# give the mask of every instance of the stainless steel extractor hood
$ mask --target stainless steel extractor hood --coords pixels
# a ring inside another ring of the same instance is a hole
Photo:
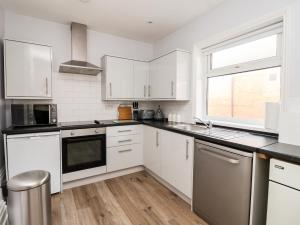
[[[59,68],[59,72],[64,73],[80,74],[89,75],[95,75],[99,74],[102,70],[103,69],[99,67],[87,62],[87,25],[72,22],[71,25],[71,54],[72,58],[71,60],[61,64]]]

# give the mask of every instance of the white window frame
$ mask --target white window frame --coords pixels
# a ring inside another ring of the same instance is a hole
[[[201,117],[205,120],[211,120],[217,124],[226,125],[238,125],[238,127],[255,128],[259,128],[259,130],[263,130],[264,125],[261,120],[250,120],[233,118],[219,117],[213,117],[207,115],[208,97],[208,78],[224,75],[234,74],[277,67],[281,67],[281,87],[283,86],[282,83],[283,69],[282,71],[283,61],[283,19],[281,18],[273,22],[263,26],[256,26],[256,29],[253,29],[247,32],[241,32],[237,34],[229,39],[223,39],[222,41],[213,43],[204,48],[201,48],[201,55],[203,79],[202,86],[203,93],[202,106],[202,113]],[[277,55],[273,57],[232,65],[214,69],[211,69],[211,63],[212,53],[220,50],[225,49],[255,40],[269,36],[279,34],[277,41]],[[282,89],[279,97],[282,99]]]

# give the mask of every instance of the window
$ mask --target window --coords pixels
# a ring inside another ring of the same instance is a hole
[[[205,57],[205,101],[205,118],[217,121],[238,123],[262,126],[264,124],[265,112],[265,106],[267,102],[280,102],[281,60],[282,21],[270,26],[248,33],[227,41],[209,47],[202,50]]]

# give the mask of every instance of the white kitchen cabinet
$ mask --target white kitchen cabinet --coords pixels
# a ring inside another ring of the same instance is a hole
[[[192,197],[192,179],[193,159],[194,139],[191,137],[155,128],[148,126],[144,126],[144,166],[152,172],[160,177],[179,191],[185,195],[190,198]]]
[[[142,132],[142,125],[127,125],[125,126],[118,126],[108,127],[106,131],[107,138],[108,137],[117,137],[130,135],[141,134]]]
[[[106,140],[107,144],[107,172],[111,172],[137,166],[143,165],[143,162],[142,127],[141,125],[130,125],[128,126],[122,126],[108,127],[107,130]]]
[[[133,69],[134,71],[134,99],[147,99],[149,95],[149,63],[147,62],[137,61],[132,62],[134,63]]]
[[[190,100],[191,68],[191,54],[187,51],[176,50],[157,58],[149,62],[140,61],[110,56],[104,56],[102,60],[102,64],[104,68],[104,72],[102,74],[102,96],[103,100],[172,100]]]
[[[104,73],[102,73],[102,96],[104,100],[132,99],[133,99],[134,95],[134,80],[133,65],[133,61],[128,59],[121,58],[109,56],[105,56],[102,61],[104,65]]]
[[[160,142],[160,136],[161,130],[152,127],[146,126],[144,126],[144,165],[145,167],[159,176],[161,175],[161,153],[159,148]]]
[[[51,176],[51,193],[56,193],[61,191],[61,158],[60,141],[60,137],[59,132],[52,132],[50,133],[38,133],[30,134],[12,135],[8,135],[6,139],[6,152],[7,162],[6,160],[7,175],[8,179],[9,179],[16,175],[27,171],[34,170],[44,170],[50,172]]]
[[[41,45],[10,40],[5,40],[4,43],[5,75],[5,99],[49,99],[52,95],[52,48],[49,46]]]
[[[107,148],[107,172],[111,172],[128,168],[136,166],[139,166],[143,164],[143,157],[141,144],[133,144],[129,145],[124,145],[113,147]]]
[[[161,170],[161,177],[166,181],[188,197],[191,198],[192,196],[192,177],[193,159],[194,139],[191,137],[167,131],[162,131],[161,134]]]
[[[267,218],[267,225],[280,225],[285,224],[292,225],[296,225],[300,224],[299,212],[300,204],[300,166],[295,164],[290,163],[274,159],[271,159],[270,162],[269,187],[268,201]]]
[[[175,50],[175,51],[155,59],[150,62],[150,76],[149,80],[150,86],[150,98],[154,100],[189,100],[190,94],[191,68],[191,54],[187,52],[183,51]]]

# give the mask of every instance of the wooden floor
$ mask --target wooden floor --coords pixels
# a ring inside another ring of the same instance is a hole
[[[52,196],[52,225],[155,225],[208,225],[190,210],[190,206],[176,195],[163,186],[144,171],[92,184],[65,190],[63,193]]]

